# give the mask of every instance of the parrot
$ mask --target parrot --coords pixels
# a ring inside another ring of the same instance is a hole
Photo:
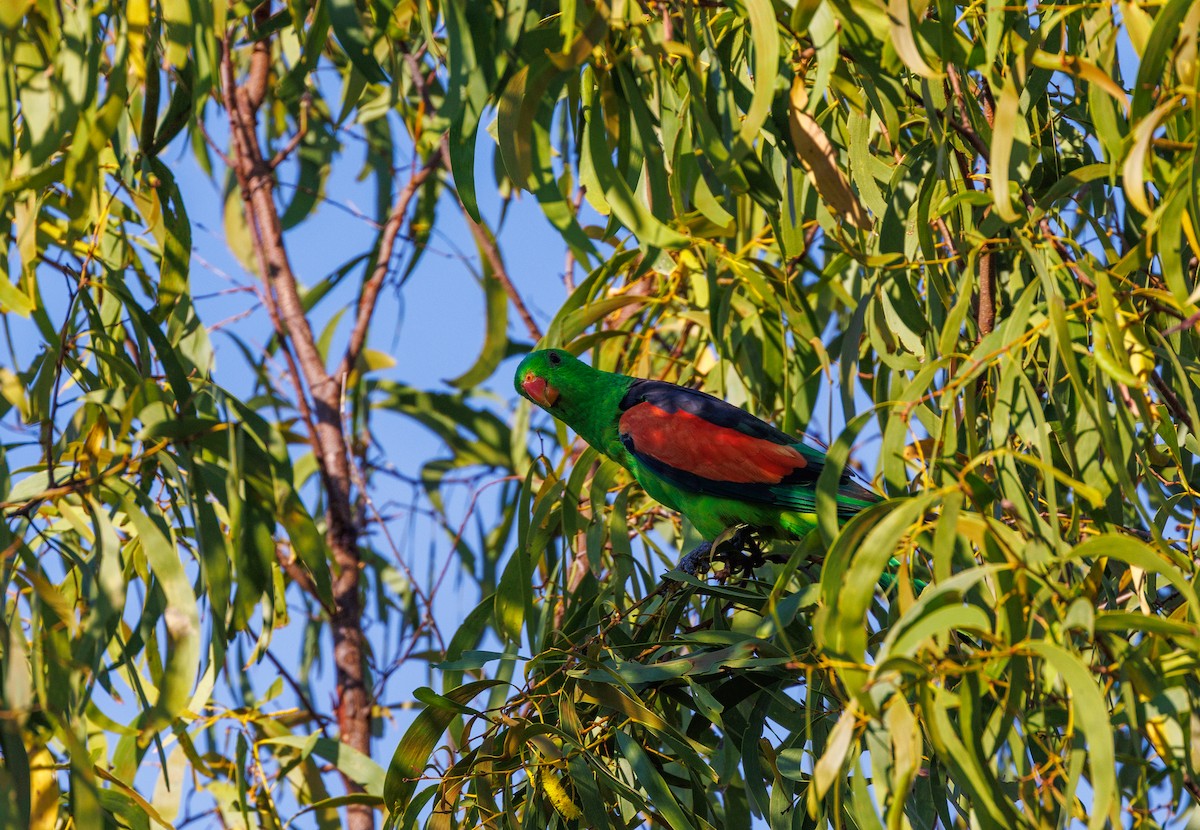
[[[639,378],[598,370],[562,349],[543,349],[528,354],[518,366],[513,383],[517,392],[575,431],[588,444],[628,471],[651,498],[686,517],[705,541],[679,561],[679,570],[694,575],[707,566],[716,546],[728,541],[760,554],[747,535],[800,538],[816,526],[816,483],[825,462],[825,454],[732,404],[704,392],[663,381]],[[840,521],[881,500],[880,496],[854,481],[847,470],[840,479],[837,497],[837,514]]]

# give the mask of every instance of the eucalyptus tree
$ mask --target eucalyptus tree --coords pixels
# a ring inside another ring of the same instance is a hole
[[[382,799],[383,769],[371,759],[372,736],[384,720],[377,692],[406,654],[438,638],[428,600],[391,544],[372,494],[382,473],[370,426],[380,408],[412,412],[459,446],[475,428],[497,436],[503,424],[452,393],[418,394],[384,371],[397,361],[369,347],[380,296],[414,273],[442,211],[460,209],[447,194],[440,54],[424,33],[429,9],[410,2],[359,7],[353,2],[50,2],[17,0],[0,7],[0,300],[8,341],[0,414],[7,432],[0,454],[5,612],[0,630],[2,804],[6,826],[140,827],[189,820],[236,826],[276,826],[293,816],[321,827],[371,828]],[[195,194],[176,175],[180,156],[188,155],[225,193],[225,240],[253,279],[223,293],[240,302],[229,321],[205,319],[196,279]],[[313,215],[357,156],[375,193],[360,217],[376,231],[332,273],[310,273],[292,252],[298,234],[320,229]],[[490,230],[471,219],[486,268],[494,331],[505,331],[507,276]],[[214,330],[223,325],[252,374],[240,396],[228,389],[235,375],[214,371]],[[271,652],[272,633],[287,627],[300,661]],[[315,666],[332,661],[333,689],[312,683]],[[458,381],[468,389],[493,366],[483,361]],[[470,465],[496,465],[498,449],[490,445]],[[243,668],[274,683],[265,691],[246,680]],[[247,313],[268,332],[231,324]]]
[[[443,4],[449,159],[466,210],[491,176],[536,198],[568,249],[568,295],[542,342],[588,356],[597,367],[703,387],[795,432],[817,424],[831,439],[818,502],[820,527],[749,578],[663,578],[691,531],[648,499],[617,466],[517,407],[513,436],[539,454],[523,471],[513,551],[497,582],[449,644],[438,690],[397,748],[383,791],[391,826],[746,827],[881,827],[1167,826],[1196,815],[1197,767],[1196,429],[1198,368],[1196,46],[1200,11],[1194,3],[1037,3],[727,2]],[[833,504],[839,471],[861,463],[887,500],[838,527]],[[495,145],[493,171],[473,169],[480,147]]]
[[[1197,305],[1195,66],[1199,13],[1187,0],[1142,5],[858,2],[435,3],[398,2],[79,3],[26,0],[0,6],[1,299],[11,364],[0,369],[5,610],[0,640],[4,816],[20,826],[138,826],[204,817],[179,810],[183,791],[229,826],[415,826],[749,826],[1038,826],[1073,821],[1164,826],[1195,808],[1198,602],[1194,593]],[[693,534],[606,461],[518,405],[507,424],[471,393],[529,339],[587,354],[595,366],[701,386],[797,432],[816,427],[831,441],[814,534],[771,551],[779,561],[746,578],[661,579]],[[484,350],[451,391],[409,389],[368,344],[381,291],[410,275],[446,211],[461,214],[478,247],[488,317]],[[457,562],[479,585],[480,603],[443,636],[437,590],[393,555],[375,494],[388,483],[369,436],[383,408],[410,414],[442,439],[447,453],[424,464],[419,484]],[[213,368],[213,342],[193,271],[194,223],[171,161],[183,147],[224,187],[227,242],[250,273],[270,336],[242,348],[256,379],[251,394],[234,395]],[[519,296],[478,204],[489,188],[531,194],[563,240],[565,300],[544,329]],[[373,240],[332,274],[310,274],[292,253],[354,144],[374,185]],[[370,739],[383,720],[378,685],[403,659],[437,664],[423,710],[395,748]],[[858,463],[888,499],[840,528],[831,507],[839,471]],[[272,632],[290,626],[304,632],[300,672],[272,652]],[[334,694],[309,680],[319,643],[333,643]],[[284,689],[260,696],[239,681],[245,665],[278,674]],[[446,506],[460,473],[481,485],[465,519]]]

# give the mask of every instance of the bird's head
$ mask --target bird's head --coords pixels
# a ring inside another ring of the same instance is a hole
[[[573,382],[588,366],[562,349],[549,349],[531,352],[517,368],[514,383],[518,393],[557,417],[562,417],[560,399],[564,390],[574,386]]]
[[[517,392],[572,429],[589,444],[601,450],[618,440],[616,427],[620,402],[635,379],[628,376],[598,370],[578,359],[563,349],[556,348],[531,352],[517,367],[514,383]]]

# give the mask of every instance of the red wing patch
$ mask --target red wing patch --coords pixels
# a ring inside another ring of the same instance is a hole
[[[658,463],[701,478],[713,481],[754,484],[777,484],[791,473],[807,466],[807,459],[794,447],[750,436],[735,429],[716,425],[696,415],[680,410],[669,412],[644,401],[626,410],[619,420],[620,432],[632,440],[637,455],[646,456]]]

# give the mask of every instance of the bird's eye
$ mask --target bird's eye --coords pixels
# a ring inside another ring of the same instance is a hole
[[[551,351],[548,355],[548,361],[551,366],[558,366],[561,362],[561,357],[556,351]]]

